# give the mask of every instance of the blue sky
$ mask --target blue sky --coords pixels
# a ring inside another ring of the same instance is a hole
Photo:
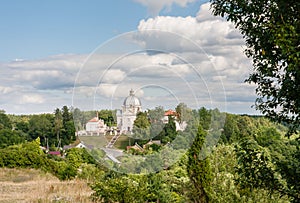
[[[0,40],[1,48],[0,61],[9,61],[17,59],[37,59],[59,54],[68,53],[84,54],[92,51],[100,44],[119,34],[137,29],[137,25],[141,19],[145,19],[151,16],[146,7],[131,0],[78,0],[74,1],[68,0],[49,0],[45,1],[33,0],[19,1],[21,0],[2,0],[0,10],[0,31],[1,29]],[[202,1],[194,1],[183,8],[175,4],[170,11],[162,10],[161,15],[179,16],[196,15]]]
[[[209,108],[218,108],[222,111],[238,113],[258,114],[251,106],[255,102],[254,86],[243,83],[251,69],[251,62],[242,54],[245,44],[242,37],[232,24],[219,17],[211,16],[210,4],[203,0],[75,0],[49,0],[45,1],[31,0],[1,0],[0,12],[0,108],[9,113],[18,114],[25,114],[51,112],[58,107],[76,105],[82,109],[120,108],[123,100],[128,94],[131,88],[135,89],[137,94],[141,99],[145,109],[161,105],[167,108],[174,108],[177,103],[183,101],[194,108],[201,106]],[[149,52],[148,50],[163,50],[164,52]],[[135,53],[136,48],[141,51]],[[113,62],[114,66],[110,67]]]

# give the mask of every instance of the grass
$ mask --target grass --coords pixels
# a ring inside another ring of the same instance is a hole
[[[92,145],[98,148],[100,148],[105,147],[112,138],[114,136],[110,136],[110,135],[108,136],[80,136],[79,139],[84,142],[84,143],[88,145]],[[126,136],[125,135],[121,135],[118,139],[114,145],[115,148],[123,150],[126,150],[126,146],[127,147],[129,142],[129,138]]]
[[[52,175],[38,170],[32,169],[14,169],[0,168],[0,203],[21,202],[39,203],[62,202],[77,202],[88,203],[92,202],[90,198],[92,191],[88,186],[86,181],[77,179],[69,181],[61,181]]]
[[[123,150],[126,150],[127,145],[128,147],[129,142],[129,138],[127,136],[123,135],[121,135],[118,139],[114,145],[115,148]],[[105,137],[109,140],[111,140],[113,136],[107,136]]]

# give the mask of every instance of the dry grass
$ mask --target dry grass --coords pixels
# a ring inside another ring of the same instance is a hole
[[[31,169],[10,169],[0,168],[0,203],[9,203],[20,202],[31,203],[66,202],[76,202],[87,203],[92,202],[90,198],[92,191],[87,185],[86,181],[76,179],[69,181],[60,181],[55,177],[50,174],[45,173],[37,170]]]

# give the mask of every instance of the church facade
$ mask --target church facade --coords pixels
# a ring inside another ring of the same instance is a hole
[[[117,111],[117,126],[120,131],[120,133],[130,134],[132,132],[134,121],[138,112],[142,111],[142,108],[140,99],[137,97],[135,95],[133,90],[130,90],[129,96],[125,98],[122,107],[122,109],[118,110]]]

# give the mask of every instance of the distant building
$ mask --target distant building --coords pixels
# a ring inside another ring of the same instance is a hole
[[[135,96],[134,91],[132,90],[130,90],[130,92],[129,96],[124,99],[123,105],[121,110],[117,110],[117,126],[120,131],[120,133],[131,133],[133,128],[134,121],[136,118],[137,113],[141,111],[142,109],[141,102],[139,98]]]
[[[162,120],[164,124],[168,123],[169,119],[169,115],[170,116],[174,118],[175,125],[176,127],[176,131],[184,131],[187,126],[187,125],[186,121],[184,121],[181,123],[178,122],[178,114],[177,112],[172,110],[167,110],[169,111],[165,111],[164,115],[163,120]]]
[[[177,112],[170,109],[167,111],[165,111],[163,119],[163,122],[164,124],[168,123],[169,119],[169,115],[170,116],[172,117],[176,120],[178,116]]]
[[[96,133],[98,134],[102,134],[106,133],[107,127],[103,120],[98,118],[98,114],[97,112],[97,116],[90,120],[86,123],[86,132],[89,134],[93,133],[92,134]]]

